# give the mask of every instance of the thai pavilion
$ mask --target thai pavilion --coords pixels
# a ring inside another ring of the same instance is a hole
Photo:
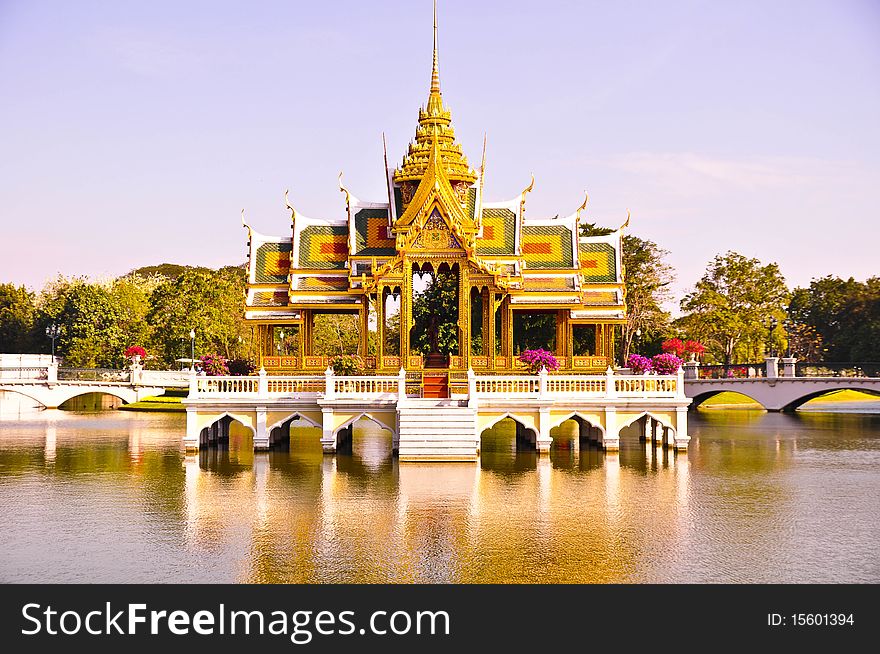
[[[463,383],[469,367],[479,374],[520,371],[515,342],[523,317],[541,314],[555,322],[555,338],[543,347],[554,350],[562,371],[592,373],[603,372],[613,363],[614,327],[625,320],[623,271],[620,253],[621,229],[602,236],[578,236],[586,201],[567,217],[540,218],[527,215],[527,199],[535,178],[519,196],[499,203],[484,199],[485,145],[480,170],[473,170],[456,140],[450,112],[442,98],[438,64],[435,14],[433,66],[427,104],[419,110],[415,136],[398,168],[386,166],[387,196],[382,202],[363,202],[338,182],[346,203],[339,216],[319,219],[304,216],[287,203],[291,216],[291,235],[267,236],[250,229],[246,318],[255,328],[260,351],[258,364],[272,375],[307,371],[324,372],[332,357],[315,349],[312,335],[316,319],[325,314],[349,314],[359,333],[357,355],[364,370],[388,375],[406,369],[411,384],[421,383],[426,396],[444,395],[448,387]],[[457,344],[442,355],[415,347],[414,298],[419,292],[419,277],[424,272],[451,275],[457,279],[457,315],[445,317],[457,334]],[[388,333],[389,305],[400,308],[392,340]]]

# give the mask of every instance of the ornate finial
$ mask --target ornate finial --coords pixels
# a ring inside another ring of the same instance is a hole
[[[340,192],[344,193],[346,198],[346,210],[350,215],[351,203],[351,195],[349,191],[345,187],[343,183],[343,171],[340,171],[338,178],[338,183]]]
[[[530,184],[523,190],[521,195],[520,214],[520,220],[522,220],[524,216],[525,210],[526,195],[533,190],[534,185],[535,181],[534,175],[532,172]]]
[[[284,195],[284,197],[286,208],[291,211],[291,219],[294,220],[295,218],[296,212],[292,205],[290,204],[288,194],[289,196],[289,189],[286,189]]]
[[[437,24],[437,5],[436,0],[434,0],[433,27],[433,61],[431,87],[430,89],[431,93],[440,93],[440,86],[438,65]]]
[[[580,219],[580,215],[583,210],[585,210],[588,203],[589,197],[588,193],[585,190],[585,198],[581,206],[577,210],[576,215],[576,219],[579,223]]]
[[[629,210],[627,208],[627,217],[626,221],[622,224],[619,230],[621,230],[629,226],[631,215]]]

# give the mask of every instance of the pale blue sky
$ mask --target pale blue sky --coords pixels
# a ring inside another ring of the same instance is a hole
[[[679,276],[677,292],[694,284],[713,255],[731,249],[778,264],[793,286],[827,274],[863,278],[880,273],[876,255],[880,153],[880,3],[865,0],[696,2],[441,1],[439,6],[441,83],[461,143],[476,168],[484,131],[489,135],[486,198],[497,201],[518,195],[534,171],[537,182],[526,209],[531,217],[571,213],[590,192],[589,220],[617,227],[632,210],[632,232],[668,248]],[[246,236],[238,218],[242,206],[256,229],[268,233],[290,233],[282,192],[289,187],[294,205],[307,216],[341,216],[345,206],[335,180],[341,169],[351,191],[363,199],[385,199],[380,133],[386,132],[391,163],[400,162],[428,89],[431,51],[431,5],[427,0],[386,2],[13,2],[0,0],[0,279],[39,288],[53,274],[117,275],[135,267],[164,261],[217,266],[244,261]]]

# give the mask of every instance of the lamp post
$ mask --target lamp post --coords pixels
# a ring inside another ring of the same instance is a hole
[[[774,346],[773,333],[778,324],[776,318],[770,318],[768,326],[769,332],[769,342],[768,353],[770,357],[774,356]]]
[[[194,362],[194,350],[195,330],[192,328],[189,334],[191,341],[191,370],[194,370],[195,363]]]
[[[52,345],[51,346],[52,363],[54,364],[55,360],[55,342],[56,338],[60,335],[60,329],[55,323],[51,323],[46,329],[46,334],[51,340]]]

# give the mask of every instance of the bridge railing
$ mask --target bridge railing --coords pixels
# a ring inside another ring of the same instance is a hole
[[[880,377],[880,362],[797,362],[795,366],[797,376],[812,377]]]
[[[29,381],[34,379],[34,381],[47,379],[48,374],[48,370],[46,366],[40,367],[0,367],[0,380],[20,381],[25,380]]]
[[[57,378],[59,382],[64,381],[91,382],[123,382],[130,381],[131,375],[130,371],[100,368],[91,369],[79,368],[59,368]]]
[[[766,373],[765,362],[759,363],[703,365],[699,366],[699,379],[723,379],[764,377]]]

